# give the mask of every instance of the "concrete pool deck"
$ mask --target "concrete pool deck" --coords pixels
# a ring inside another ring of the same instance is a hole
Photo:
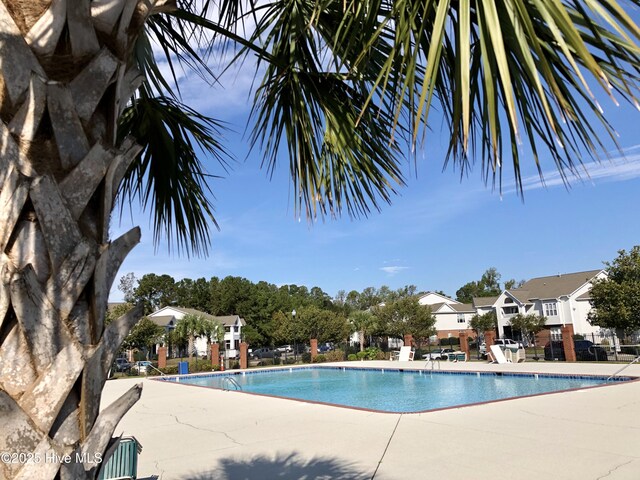
[[[119,379],[106,382],[102,405],[107,405],[135,383],[144,383],[142,397],[116,429],[116,434],[135,435],[143,446],[138,469],[139,478],[218,480],[322,479],[333,480],[476,479],[515,478],[519,480],[548,478],[556,480],[639,479],[640,472],[640,382],[552,394],[416,414],[379,413],[153,381],[136,379]],[[610,375],[624,365],[549,362],[496,365],[477,362],[463,363],[442,363],[442,370],[458,370]],[[335,363],[330,365],[412,369],[424,367],[424,362],[399,362],[372,361]],[[640,377],[640,365],[632,365],[622,373]]]

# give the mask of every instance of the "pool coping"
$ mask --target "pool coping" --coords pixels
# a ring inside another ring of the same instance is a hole
[[[256,396],[313,404],[367,412],[396,415],[415,415],[478,406],[500,402],[512,401],[535,397],[621,385],[640,381],[640,376],[630,375],[624,375],[616,376],[612,375],[532,372],[526,372],[503,370],[482,371],[478,370],[433,370],[424,368],[408,367],[383,367],[331,365],[301,365],[297,366],[283,366],[267,368],[256,370],[233,370],[219,371],[207,373],[201,372],[179,375],[167,375],[149,378],[150,380],[164,383],[203,388],[211,390],[234,392]],[[281,371],[304,370],[357,370],[406,373],[421,374],[425,372],[429,374],[445,374],[475,376],[529,377],[570,378],[584,378],[606,380],[603,384],[565,389],[471,403],[407,412],[389,411],[311,400],[238,390],[227,389],[186,383],[180,383],[179,378],[190,378],[222,376],[227,377],[251,375]]]

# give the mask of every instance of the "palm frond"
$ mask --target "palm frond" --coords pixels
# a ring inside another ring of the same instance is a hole
[[[144,149],[127,173],[121,185],[121,210],[127,202],[123,200],[139,199],[145,210],[149,209],[153,217],[154,239],[156,246],[165,235],[170,249],[174,238],[179,251],[192,252],[197,255],[206,254],[210,239],[210,223],[218,228],[213,214],[212,193],[207,182],[214,176],[207,174],[200,158],[202,152],[214,159],[226,170],[229,158],[218,139],[223,128],[220,122],[199,113],[170,97],[153,97],[143,88],[141,95],[133,100],[120,118],[119,138],[132,135]]]

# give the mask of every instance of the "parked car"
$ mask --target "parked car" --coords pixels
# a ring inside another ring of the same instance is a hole
[[[606,350],[590,341],[586,340],[574,340],[574,347],[577,361],[608,361],[608,356]],[[553,341],[546,344],[544,348],[544,356],[545,360],[559,360],[563,361],[566,360],[563,341]]]
[[[451,348],[442,348],[440,349],[423,355],[423,358],[429,360],[443,360],[448,358],[448,354],[453,352],[455,351]]]
[[[333,350],[333,345],[329,343],[325,343],[323,344],[319,344],[317,348],[318,353],[325,353],[329,351]]]
[[[277,350],[273,350],[267,347],[263,347],[254,350],[250,353],[250,357],[254,359],[271,358],[281,355]]]
[[[136,373],[139,374],[148,374],[151,369],[152,363],[151,361],[138,361],[131,367],[131,371]]]
[[[499,345],[499,346],[513,349],[517,349],[524,348],[523,342],[519,342],[511,339],[495,339],[494,341],[494,345]],[[485,349],[486,351],[486,347],[485,345]]]
[[[276,352],[277,351],[281,353],[293,353],[293,349],[291,345],[284,345],[276,348]]]
[[[123,358],[117,358],[114,363],[115,365],[115,370],[118,372],[125,372],[132,368],[131,362],[130,364],[127,359]]]

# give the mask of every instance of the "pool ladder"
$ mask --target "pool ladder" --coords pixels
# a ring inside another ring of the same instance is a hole
[[[437,362],[438,368],[438,370],[442,370],[441,369],[440,359],[435,359],[437,360],[432,359],[428,359],[425,364],[423,369],[427,369],[428,366],[431,362],[431,371],[434,371],[435,369],[436,362]]]
[[[228,391],[232,389],[236,391],[242,391],[242,387],[239,384],[234,378],[230,377],[224,377],[222,386],[223,390]]]
[[[640,361],[640,355],[633,360],[629,363],[625,365],[620,369],[607,378],[606,382],[608,382],[624,370],[633,364],[639,361]]]

